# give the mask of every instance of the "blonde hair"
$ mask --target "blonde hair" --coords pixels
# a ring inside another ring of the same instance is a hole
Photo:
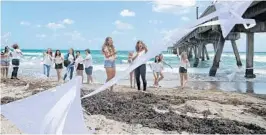
[[[183,60],[188,59],[186,58],[187,54],[186,52],[182,52],[181,55],[181,60]]]
[[[109,44],[108,41],[113,38],[110,37],[106,37],[105,41],[102,47],[102,52],[104,52],[104,49],[106,46],[109,52],[110,53],[114,53],[115,52],[115,48],[113,44]]]
[[[142,47],[146,47],[145,43],[143,41],[139,40],[138,40],[136,44],[136,48],[135,46],[136,52],[140,51],[139,48],[139,43],[140,43],[144,46]]]

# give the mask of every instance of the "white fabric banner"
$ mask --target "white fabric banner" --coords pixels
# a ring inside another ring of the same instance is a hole
[[[50,90],[45,91],[21,100],[15,101],[1,106],[1,114],[5,116],[9,120],[16,125],[17,128],[24,133],[29,134],[87,134],[89,133],[84,122],[83,112],[82,110],[80,97],[81,77],[77,77],[67,83]]]

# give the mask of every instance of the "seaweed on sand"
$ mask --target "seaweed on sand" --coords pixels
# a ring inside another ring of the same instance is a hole
[[[166,96],[159,96],[149,93],[140,93],[138,92],[126,93],[110,92],[106,91],[93,96],[82,100],[82,104],[85,109],[92,114],[97,115],[97,114],[106,116],[107,118],[132,124],[141,124],[146,127],[155,128],[166,131],[176,131],[180,132],[185,131],[191,133],[208,134],[206,133],[213,134],[217,133],[224,134],[254,134],[252,133],[261,134],[266,133],[265,129],[253,124],[250,124],[227,119],[216,119],[198,118],[194,118],[182,115],[179,115],[171,111],[163,114],[156,112],[153,108],[154,105],[164,103],[166,102],[170,104],[175,98],[181,104],[187,99],[177,99],[176,97]],[[84,95],[87,92],[83,92]]]

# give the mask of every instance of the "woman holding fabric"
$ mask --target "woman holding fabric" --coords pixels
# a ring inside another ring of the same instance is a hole
[[[57,71],[58,83],[61,79],[61,74],[63,67],[63,63],[64,59],[63,58],[61,55],[61,54],[60,50],[56,50],[54,61],[55,65],[56,73]]]
[[[77,76],[81,76],[82,78],[82,84],[83,82],[83,73],[84,67],[83,62],[84,60],[80,53],[80,51],[76,51],[76,57],[75,64]]]
[[[44,55],[43,65],[44,75],[46,75],[48,78],[50,74],[50,69],[53,62],[53,58],[52,51],[49,47],[46,52],[45,51]]]
[[[188,80],[187,73],[187,68],[191,66],[190,65],[189,61],[187,57],[187,53],[185,52],[183,52],[181,53],[180,62],[179,72],[180,76],[180,82],[182,89],[184,88]]]
[[[8,77],[8,73],[10,62],[11,53],[9,48],[7,45],[4,50],[5,51],[1,53],[1,76],[2,78],[6,78]]]
[[[75,60],[74,49],[72,48],[70,48],[69,51],[65,56],[64,64],[67,69],[67,71],[64,76],[63,81],[64,79],[64,82],[67,77],[68,72],[70,72],[70,80],[72,79],[74,70],[74,64]]]
[[[18,79],[17,76],[18,68],[19,70],[20,60],[21,56],[23,55],[21,50],[20,50],[18,45],[16,44],[15,44],[12,46],[14,50],[13,51],[11,54],[12,58],[12,63],[13,69],[11,79]]]
[[[105,40],[105,41],[102,48],[102,52],[104,55],[105,59],[104,63],[104,67],[106,71],[107,77],[106,82],[107,82],[113,78],[115,77],[116,71],[115,65],[116,53],[115,47],[114,47],[112,38],[111,37],[107,37]],[[110,90],[113,90],[113,86],[111,86]]]
[[[135,77],[138,89],[138,90],[142,89],[140,87],[140,76],[141,76],[143,84],[143,91],[146,91],[147,84],[146,77],[146,65],[145,63],[141,65],[135,69]],[[134,57],[133,56],[133,61],[143,55],[147,53],[148,50],[146,46],[143,42],[144,41],[137,41],[135,49],[136,49],[136,53]]]

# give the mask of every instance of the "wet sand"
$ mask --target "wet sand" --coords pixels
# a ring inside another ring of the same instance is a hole
[[[82,100],[82,105],[87,112],[84,112],[85,122],[88,128],[96,128],[96,134],[129,134],[133,133],[140,134],[148,134],[152,133],[156,134],[175,133],[249,133],[266,134],[266,100],[249,94],[227,91],[220,91],[217,83],[209,82],[198,83],[189,81],[188,86],[184,91],[179,88],[149,88],[146,93],[132,89],[127,86],[116,85],[114,92],[105,91],[94,96]],[[50,80],[22,78],[22,81],[14,81],[9,79],[5,80],[1,80],[1,104],[3,104],[27,97],[37,93],[54,87],[58,84],[54,78]],[[1,134],[22,133],[9,121],[1,116]],[[82,88],[82,94],[86,94],[100,86],[99,84],[89,85],[84,84]]]

